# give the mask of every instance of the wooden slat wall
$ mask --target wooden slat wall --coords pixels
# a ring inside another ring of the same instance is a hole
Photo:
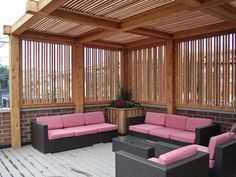
[[[72,91],[72,63],[71,65],[72,57],[72,46],[68,44],[60,44],[50,43],[28,40],[22,40],[22,97],[22,104],[25,105],[39,104],[62,103],[71,103]]]
[[[163,104],[166,104],[166,45],[158,45],[156,46],[139,49],[135,49],[129,50],[128,54],[129,66],[129,86],[132,90],[133,95],[133,99],[140,102],[151,102]]]
[[[89,103],[109,101],[116,99],[116,96],[123,82],[122,71],[123,66],[122,65],[123,55],[122,51],[118,50],[104,49],[98,48],[84,47],[84,68],[85,76],[84,74],[85,83],[84,81],[85,97],[85,103]]]
[[[235,107],[236,105],[236,59],[236,54],[235,56],[236,48],[235,44],[236,38],[236,32],[235,33],[222,35],[206,38],[197,39],[189,41],[179,42],[177,51],[178,51],[176,66],[177,75],[176,76],[176,103],[180,105],[194,105],[209,106],[217,108],[218,107]]]

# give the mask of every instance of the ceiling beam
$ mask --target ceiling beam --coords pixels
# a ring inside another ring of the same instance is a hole
[[[139,27],[141,28],[137,28],[127,31],[127,32],[135,34],[142,35],[150,37],[154,37],[164,39],[170,39],[172,38],[172,34],[164,32],[159,31],[154,29],[145,28],[143,27]]]
[[[3,27],[3,34],[6,35],[10,35],[11,33],[11,26],[5,25]]]
[[[120,49],[124,49],[126,46],[123,44],[110,42],[104,41],[91,41],[83,44],[86,44],[84,45],[93,46],[97,46],[106,47],[111,48],[109,47]]]
[[[35,1],[28,0],[26,7],[27,11],[28,12],[32,12],[36,14],[24,14],[16,23],[12,25],[11,29],[11,33],[14,34],[19,35],[24,32],[33,25],[45,17],[46,17],[52,12],[69,0],[59,0],[61,1],[55,0],[41,0],[38,2],[36,2],[37,4],[37,8],[35,7]],[[32,5],[29,4],[34,4]],[[35,13],[36,12],[38,13]]]
[[[119,29],[120,27],[120,23],[103,19],[86,15],[70,12],[63,10],[56,10],[50,14],[50,18],[51,17],[62,20],[69,21],[74,23],[85,24],[102,28],[107,29]]]
[[[131,30],[142,26],[158,19],[159,18],[166,17],[182,11],[187,9],[188,7],[182,4],[181,4],[174,2],[168,4],[142,13],[129,18],[122,22],[119,30],[104,30],[100,32],[95,34],[91,34],[83,37],[78,40],[81,42],[88,42],[88,41],[100,39],[107,36],[112,35],[117,33]]]
[[[125,43],[126,48],[137,48],[146,46],[155,44],[166,41],[167,40],[156,38],[151,38],[149,39],[144,39],[136,41],[130,42],[126,44]]]
[[[202,27],[196,28],[174,33],[173,35],[173,39],[184,39],[193,37],[206,35],[221,32],[229,30],[236,30],[236,24],[231,24],[227,22],[221,22],[223,23],[219,23]]]

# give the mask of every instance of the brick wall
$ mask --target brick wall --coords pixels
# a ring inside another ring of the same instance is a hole
[[[146,105],[141,105],[143,109],[142,111],[144,115],[145,114],[147,113],[145,112],[155,112],[166,113],[167,112],[167,108],[164,106],[149,105],[144,104]]]
[[[10,144],[11,140],[11,136],[10,123],[10,112],[1,112],[0,115],[0,148],[5,147]]]

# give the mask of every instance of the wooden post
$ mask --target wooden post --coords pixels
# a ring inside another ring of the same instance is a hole
[[[167,55],[166,69],[167,73],[167,113],[170,114],[174,114],[175,112],[175,42],[172,40],[168,40],[167,43],[167,47],[166,51]]]
[[[84,111],[84,50],[82,43],[76,42],[74,46],[73,53],[74,51],[73,64],[73,100],[75,104],[76,108],[75,107],[75,112],[79,113]]]
[[[20,122],[20,97],[21,99],[20,92],[20,44],[19,37],[15,35],[11,35],[9,36],[10,40],[10,105],[11,132],[11,147],[15,149],[16,148],[20,148],[21,146],[21,141]]]

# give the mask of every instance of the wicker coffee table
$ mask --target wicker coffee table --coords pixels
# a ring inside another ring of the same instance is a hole
[[[112,143],[112,148],[113,152],[119,151],[121,150],[137,155],[141,157],[148,158],[154,157],[155,153],[155,147],[157,144],[157,142],[149,141],[151,140],[142,139],[137,137],[131,136],[119,136],[121,137],[113,138]]]

